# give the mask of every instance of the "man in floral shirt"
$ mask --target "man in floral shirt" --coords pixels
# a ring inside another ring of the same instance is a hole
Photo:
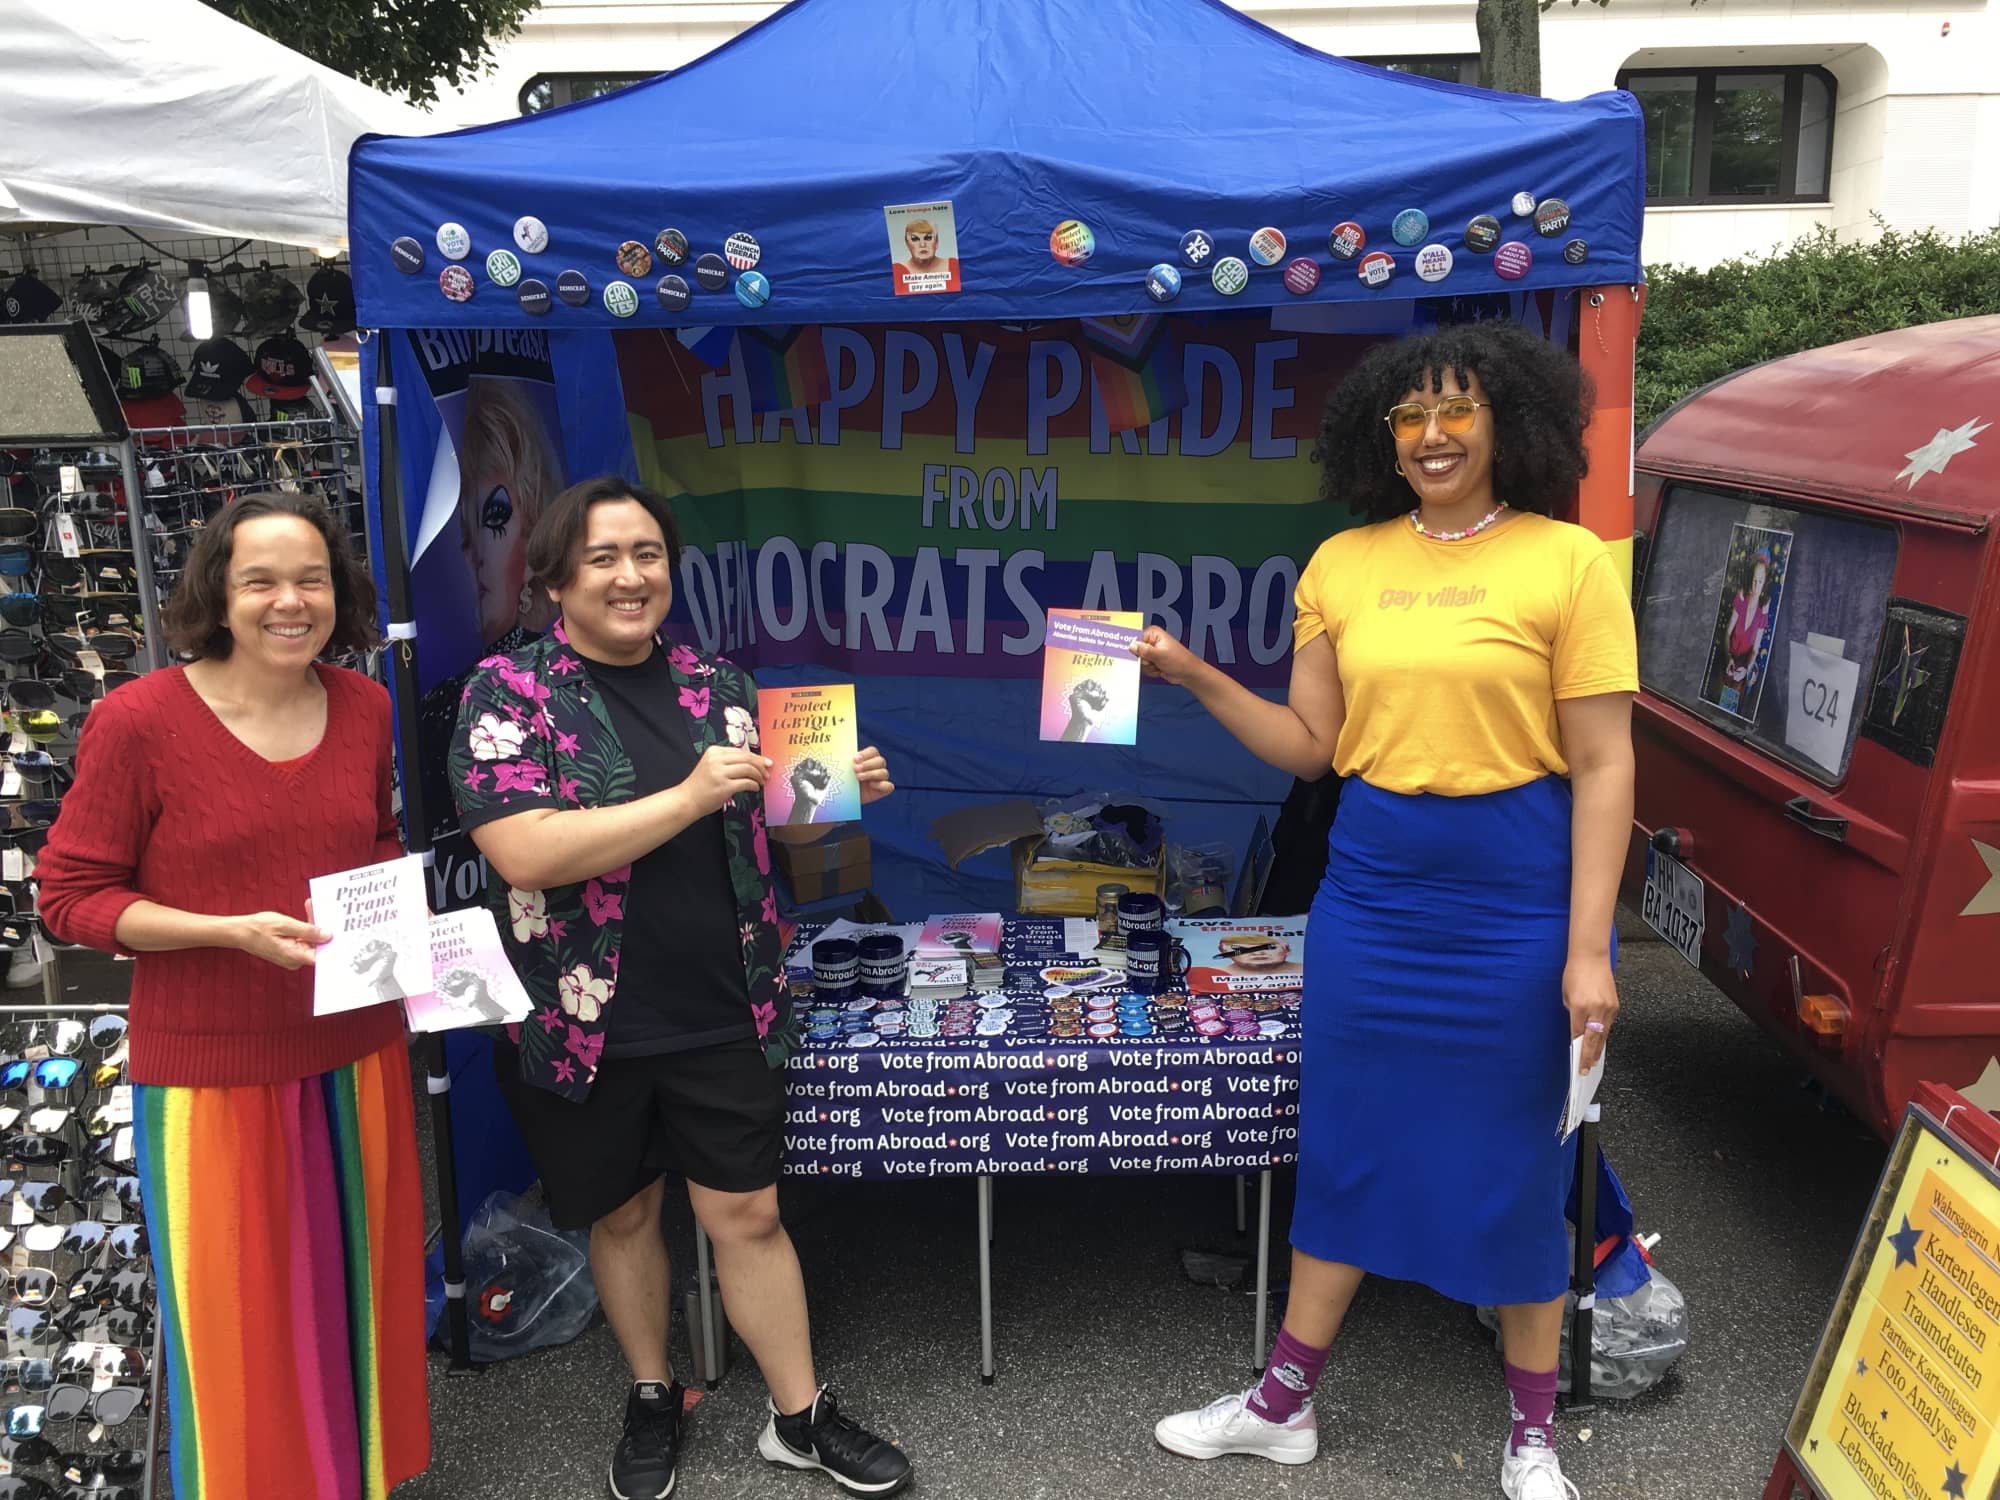
[[[670,506],[660,495],[613,478],[572,486],[541,515],[528,546],[529,581],[559,606],[551,636],[480,664],[466,688],[449,767],[462,824],[486,858],[509,952],[535,1007],[510,1044],[495,1045],[500,1085],[537,1165],[555,1224],[591,1230],[591,1265],[605,1312],[635,1378],[608,1478],[614,1500],[659,1500],[673,1488],[683,1401],[667,1359],[670,1274],[660,1223],[664,1171],[684,1175],[695,1213],[714,1243],[727,1314],[762,1369],[772,1398],[759,1453],[788,1467],[824,1470],[852,1491],[886,1495],[910,1477],[903,1454],[844,1415],[814,1375],[803,1281],[775,1196],[785,1110],[783,1067],[794,1038],[783,985],[760,791],[770,763],[757,751],[754,683],[744,671],[662,636],[681,544]],[[864,803],[893,791],[882,755],[871,747],[855,758]]]

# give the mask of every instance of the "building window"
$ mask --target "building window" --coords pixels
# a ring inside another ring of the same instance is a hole
[[[1835,84],[1830,74],[1815,66],[1770,68],[1723,68],[1684,70],[1632,70],[1619,74],[1617,86],[1630,90],[1640,102],[1645,124],[1648,202],[1667,205],[1823,201],[1828,191]]]
[[[1476,54],[1437,54],[1427,55],[1358,57],[1351,60],[1367,63],[1390,71],[1410,74],[1447,82],[1477,86],[1479,82],[1479,60]]]
[[[600,75],[562,74],[541,74],[530,80],[520,91],[518,97],[520,112],[524,115],[532,115],[550,109],[612,93],[656,75],[648,73],[621,73]]]

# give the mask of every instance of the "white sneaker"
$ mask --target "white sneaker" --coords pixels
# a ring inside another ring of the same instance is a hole
[[[1563,1474],[1555,1451],[1551,1448],[1529,1446],[1516,1453],[1509,1453],[1504,1443],[1500,1487],[1508,1500],[1581,1500],[1577,1486]]]
[[[1248,1406],[1248,1392],[1227,1395],[1200,1409],[1171,1415],[1156,1423],[1155,1440],[1170,1451],[1194,1459],[1210,1459],[1229,1453],[1261,1456],[1283,1464],[1305,1464],[1317,1454],[1317,1430],[1310,1401],[1288,1421],[1280,1425],[1260,1416]]]
[[[42,982],[44,964],[36,956],[31,944],[14,949],[10,954],[5,977],[5,986],[10,989],[19,989],[39,986]]]

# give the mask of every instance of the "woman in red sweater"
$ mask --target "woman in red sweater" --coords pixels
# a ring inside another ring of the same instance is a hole
[[[311,962],[325,935],[307,919],[307,879],[401,854],[390,798],[391,720],[388,694],[365,676],[319,663],[321,652],[374,644],[374,589],[322,502],[298,494],[240,498],[207,525],[167,611],[167,638],[189,664],[153,672],[105,696],[85,722],[69,791],[38,868],[41,915],[59,938],[135,957],[129,1032],[139,1172],[166,1333],[174,1490],[180,1500],[228,1500],[278,1494],[315,1500],[374,1500],[428,1465],[430,1446],[423,1328],[422,1223],[410,1074],[401,1012],[390,1003],[326,1017],[313,1015]]]

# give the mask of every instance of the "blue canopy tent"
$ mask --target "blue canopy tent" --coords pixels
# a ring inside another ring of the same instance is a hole
[[[1394,334],[1453,303],[1567,306],[1572,292],[1639,282],[1644,136],[1636,101],[1620,92],[1555,103],[1387,72],[1318,53],[1209,0],[798,0],[689,66],[598,100],[442,136],[361,139],[350,156],[350,242],[360,324],[381,334],[367,343],[368,440],[392,633],[422,643],[396,660],[404,767],[419,763],[415,705],[496,638],[474,622],[498,589],[478,569],[464,411],[470,388],[531,365],[563,471],[573,479],[613,470],[663,485],[696,531],[669,625],[748,652],[762,682],[860,680],[863,735],[883,745],[904,791],[868,813],[877,888],[900,914],[1011,905],[1007,869],[997,854],[946,871],[926,830],[935,813],[998,795],[1137,789],[1168,803],[1176,840],[1236,843],[1288,782],[1245,756],[1181,695],[1147,693],[1137,746],[1087,751],[1035,739],[1032,673],[997,669],[1040,646],[1032,609],[1017,609],[1012,639],[957,628],[913,649],[909,618],[924,614],[925,548],[895,543],[837,564],[821,615],[821,535],[787,497],[839,439],[841,380],[868,361],[880,453],[911,470],[900,498],[930,527],[975,511],[952,463],[990,436],[983,408],[905,445],[900,426],[929,356],[935,384],[944,323],[1029,366],[1021,402],[1031,421],[1070,390],[1072,468],[1099,488],[1063,494],[1065,524],[1100,527],[1099,550],[1004,571],[1010,605],[1130,607],[1199,634],[1204,588],[1238,612],[1215,628],[1212,659],[1258,664],[1249,681],[1281,688],[1295,566],[1338,519],[1301,482],[1317,406],[1280,390],[1245,423],[1244,462],[1200,495],[1159,493],[1155,476],[1106,478],[1108,462],[1195,448],[1181,426],[1119,424],[1094,369],[1084,400],[1048,330],[1157,314],[1203,332],[1166,371],[1197,428],[1232,399],[1227,383],[1203,387],[1247,322],[1293,342],[1244,360],[1243,411],[1277,359],[1308,363],[1326,336]],[[1269,558],[1194,557],[1183,609],[1164,606],[1144,548],[1204,550],[1165,524],[1175,500],[1227,501],[1230,484],[1269,488],[1241,513]],[[720,485],[645,405],[651,384],[684,393],[712,448],[783,446],[791,465]],[[896,207],[941,209],[953,279],[943,295],[909,295],[892,259]],[[1047,482],[1050,530],[1057,507],[1030,428],[1002,496],[964,460],[972,495],[1028,525],[1032,482]],[[747,329],[770,338],[779,397],[744,404]],[[939,611],[961,622],[987,586],[976,560],[938,583]],[[406,773],[413,848],[427,848],[443,790]],[[784,363],[798,328],[822,329],[830,376]],[[410,588],[410,569],[456,542],[471,561]],[[870,627],[865,608],[878,563],[898,593]],[[843,473],[826,491],[893,493]]]

